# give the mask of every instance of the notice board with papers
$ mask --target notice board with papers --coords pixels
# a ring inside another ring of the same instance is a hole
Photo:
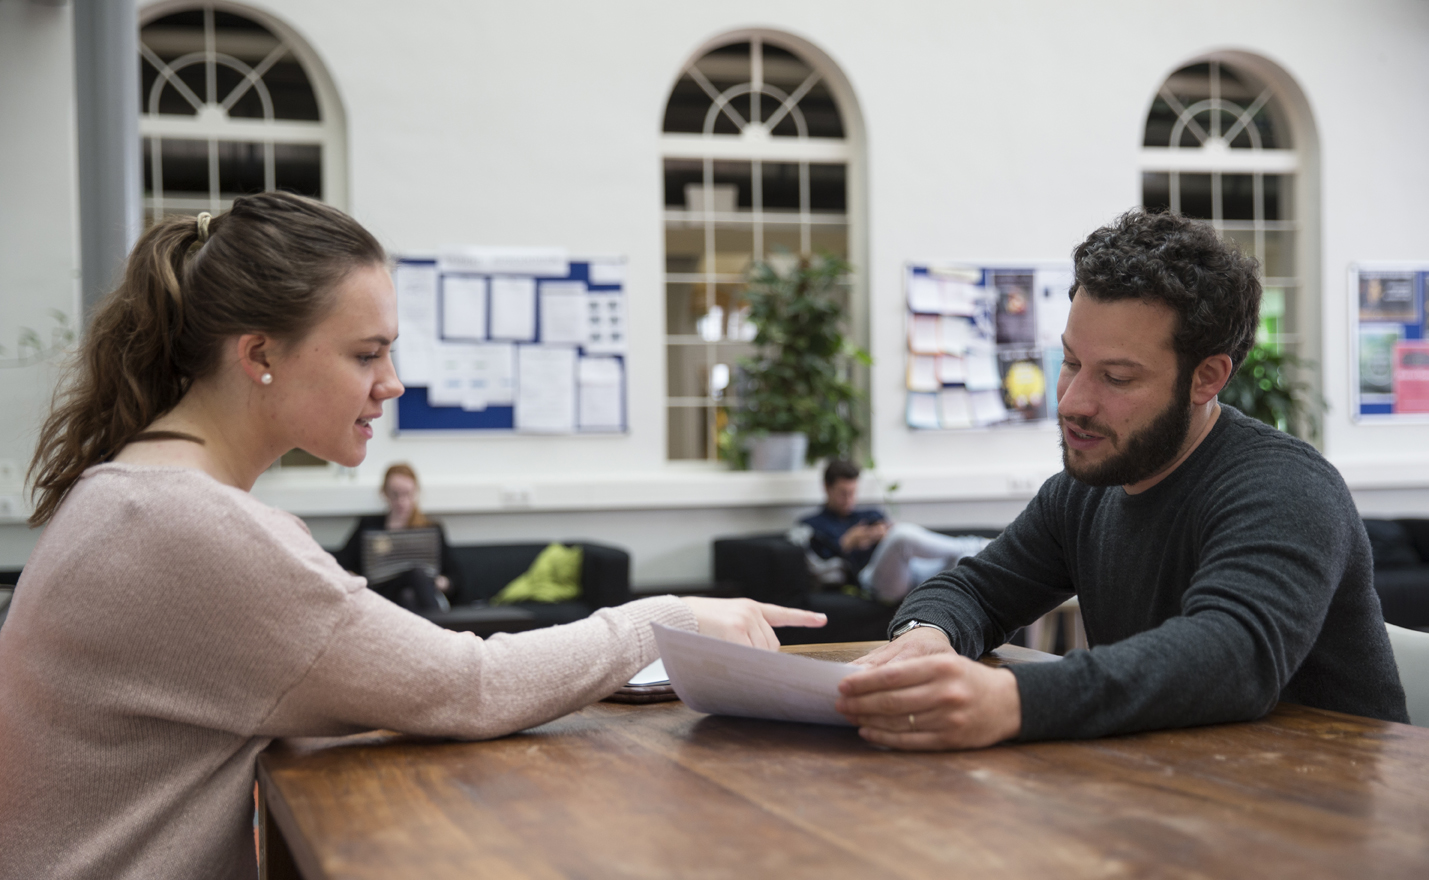
[[[623,258],[573,260],[557,249],[500,249],[462,248],[444,251],[436,258],[400,257],[393,272],[399,315],[399,336],[393,351],[398,374],[408,390],[397,401],[396,431],[500,431],[536,434],[621,433],[627,431],[625,357],[627,349]]]
[[[964,429],[1043,422],[1056,418],[1056,383],[1062,360],[1061,336],[1070,310],[1071,263],[984,265],[964,263],[906,264],[905,270],[907,342],[906,425],[919,430]]]
[[[1350,326],[1356,328],[1352,342],[1351,385],[1355,399],[1351,410],[1356,421],[1429,422],[1429,341],[1426,337],[1426,296],[1429,292],[1429,264],[1369,263],[1352,266],[1349,273]]]

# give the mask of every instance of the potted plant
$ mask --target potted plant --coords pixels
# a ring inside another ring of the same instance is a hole
[[[1312,364],[1268,345],[1255,344],[1245,361],[1220,392],[1219,399],[1247,414],[1280,430],[1313,439],[1319,436],[1319,414],[1326,405],[1309,383],[1297,378],[1298,370],[1310,368]]]
[[[804,257],[785,270],[760,261],[751,270],[746,294],[750,320],[756,328],[754,356],[741,360],[735,385],[736,399],[721,445],[721,455],[735,466],[762,469],[793,469],[826,457],[850,457],[862,435],[855,408],[863,396],[850,379],[851,363],[871,364],[871,357],[844,336],[845,311],[838,288],[851,269],[845,261],[826,253],[812,258]]]

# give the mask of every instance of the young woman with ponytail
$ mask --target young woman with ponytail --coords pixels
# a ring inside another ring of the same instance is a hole
[[[256,479],[278,457],[295,446],[350,467],[361,463],[384,401],[403,393],[389,354],[398,330],[394,295],[382,248],[358,223],[334,209],[300,197],[273,193],[237,199],[226,215],[163,219],[139,239],[119,287],[100,305],[40,436],[30,473],[37,497],[32,524],[46,527],[20,579],[0,643],[0,878],[254,877],[251,798],[254,758],[274,736],[339,735],[378,727],[468,740],[499,736],[545,722],[614,691],[656,656],[649,624],[659,622],[768,648],[776,644],[770,625],[821,625],[822,615],[737,600],[646,598],[566,626],[483,639],[441,629],[376,595],[317,545],[298,518],[263,505],[248,493]]]

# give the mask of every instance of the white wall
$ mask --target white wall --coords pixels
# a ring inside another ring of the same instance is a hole
[[[0,345],[7,349],[0,357],[0,523],[22,515],[21,482],[58,373],[54,362],[22,367],[9,366],[18,353],[17,345],[22,327],[37,330],[46,341],[55,324],[49,310],[63,311],[73,325],[78,319],[76,174],[71,7],[53,7],[15,0],[0,0]],[[36,537],[23,527],[0,524],[0,568],[23,561]]]
[[[632,546],[640,584],[691,582],[708,576],[708,536],[776,526],[817,497],[817,476],[765,477],[665,462],[660,121],[668,90],[690,52],[723,31],[754,26],[787,31],[821,48],[840,68],[857,97],[867,137],[867,230],[873,401],[872,448],[883,480],[902,482],[906,516],[934,524],[1003,524],[1058,464],[1054,432],[1043,430],[915,434],[903,427],[902,265],[921,259],[1062,260],[1087,232],[1139,201],[1138,147],[1149,101],[1162,79],[1184,62],[1211,51],[1233,49],[1262,55],[1288,73],[1306,94],[1320,142],[1325,389],[1331,405],[1324,445],[1366,506],[1429,514],[1429,426],[1355,426],[1348,417],[1345,267],[1354,260],[1429,259],[1428,171],[1420,156],[1429,138],[1429,6],[1418,0],[1188,0],[1170,7],[1127,0],[1090,5],[1036,0],[997,3],[891,2],[734,0],[713,4],[538,2],[499,4],[286,0],[259,5],[292,25],[323,57],[344,101],[349,130],[350,209],[396,251],[428,251],[447,243],[566,246],[572,253],[628,255],[633,348],[629,360],[631,434],[619,437],[378,438],[357,474],[264,478],[258,494],[308,516],[334,542],[353,511],[375,507],[374,483],[387,462],[409,459],[424,476],[430,508],[446,515],[458,539],[586,535]],[[68,121],[55,122],[52,99],[32,108],[44,137],[0,145],[0,174],[14,174],[9,151],[43,154],[46,169],[70,158]],[[24,295],[25,305],[69,295],[72,244],[66,239],[65,261],[45,262],[44,291]],[[0,101],[15,101],[13,83],[29,81],[29,68],[0,51]],[[37,207],[51,226],[72,229],[69,201]],[[43,382],[22,395],[23,433],[32,431]],[[0,16],[67,15],[1,0]],[[0,527],[0,566],[18,539]],[[23,460],[19,442],[2,454]]]

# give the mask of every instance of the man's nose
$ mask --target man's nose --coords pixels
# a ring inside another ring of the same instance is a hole
[[[1065,384],[1059,382],[1058,414],[1076,417],[1090,417],[1095,415],[1097,409],[1094,395],[1090,393],[1089,383],[1081,373],[1072,375]]]

